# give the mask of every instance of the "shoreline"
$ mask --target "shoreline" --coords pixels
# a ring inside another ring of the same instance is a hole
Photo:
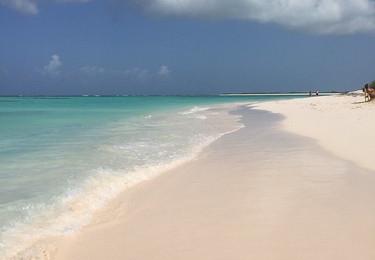
[[[371,172],[321,149],[315,141],[284,131],[285,120],[281,122],[282,116],[264,111],[242,111],[246,127],[224,136],[207,147],[196,159],[163,174],[149,182],[144,182],[126,191],[98,215],[95,222],[83,229],[80,233],[59,240],[51,255],[53,259],[197,259],[276,259],[354,259],[374,259],[375,253],[371,246],[375,243],[375,208],[370,201],[375,193],[372,189],[375,179]],[[294,102],[298,100],[269,102],[267,106],[276,102]],[[352,245],[352,238],[357,238],[358,245]],[[257,103],[256,107],[262,107],[267,103]]]
[[[100,207],[89,206],[89,208],[85,217],[90,219],[89,221],[78,225],[66,223],[60,225],[68,225],[68,228],[58,227],[59,234],[38,235],[36,237],[30,236],[28,241],[18,240],[12,238],[12,234],[9,235],[10,240],[5,240],[10,242],[10,246],[6,248],[2,257],[9,259],[32,259],[36,257],[43,259],[49,259],[55,250],[55,242],[66,236],[78,233],[87,226],[94,224],[100,219],[99,215],[109,207],[114,200],[121,194],[142,183],[150,181],[163,174],[188,163],[196,159],[203,149],[222,136],[236,131],[242,127],[238,120],[238,116],[232,115],[228,112],[245,103],[232,103],[227,104],[218,104],[212,107],[205,107],[201,109],[194,108],[178,113],[182,115],[194,118],[196,117],[212,125],[216,134],[206,138],[202,136],[199,141],[191,147],[186,147],[186,154],[182,157],[175,158],[171,161],[167,161],[164,163],[140,168],[123,176],[116,177],[106,176],[110,181],[110,189],[114,191],[110,194],[103,193],[105,188],[103,190],[98,196],[104,196],[102,206]],[[58,216],[58,220],[63,220],[68,219],[66,214],[73,214],[77,210],[82,213],[86,210],[84,202],[75,201],[75,202],[64,216]],[[24,228],[33,229],[32,223],[26,223],[30,225]],[[42,220],[35,223],[42,226]],[[108,184],[108,180],[104,180],[104,175],[102,181]],[[61,221],[55,221],[56,223]]]

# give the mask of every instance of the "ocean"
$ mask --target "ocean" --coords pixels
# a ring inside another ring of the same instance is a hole
[[[270,96],[228,96],[188,97],[0,97],[0,259],[5,258],[25,250],[35,242],[51,236],[70,234],[90,222],[92,214],[125,189],[137,183],[151,178],[164,171],[193,158],[203,148],[229,130],[222,127],[217,112],[211,111],[216,105],[257,102],[267,100],[294,98],[294,96]]]

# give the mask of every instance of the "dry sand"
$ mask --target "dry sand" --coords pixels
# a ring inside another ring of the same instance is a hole
[[[97,215],[95,221],[79,233],[59,240],[54,255],[54,259],[73,259],[186,260],[236,259],[277,260],[332,260],[375,259],[375,175],[369,159],[363,159],[373,148],[371,140],[365,141],[361,138],[369,137],[375,123],[368,121],[374,104],[352,104],[358,100],[350,97],[324,97],[308,99],[284,101],[261,104],[257,106],[283,115],[242,108],[243,122],[247,127],[223,137],[207,148],[197,159],[164,174],[152,181],[145,182],[125,192],[108,207]],[[325,149],[321,148],[313,139],[317,140]]]
[[[338,95],[336,96],[314,97],[305,99],[269,102],[258,104],[257,108],[276,113],[281,113],[285,118],[282,123],[283,128],[288,131],[315,139],[321,146],[345,159],[350,160],[364,167],[375,170],[374,156],[375,154],[375,143],[374,139],[375,131],[375,121],[373,119],[375,111],[375,102],[364,102],[364,95]]]

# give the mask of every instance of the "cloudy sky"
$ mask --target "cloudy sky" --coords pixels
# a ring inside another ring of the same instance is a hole
[[[104,94],[215,94],[225,92],[294,91],[314,89],[329,90],[345,90],[359,88],[362,84],[375,78],[375,2],[370,0],[111,0],[0,0],[0,95],[21,94],[25,95]]]

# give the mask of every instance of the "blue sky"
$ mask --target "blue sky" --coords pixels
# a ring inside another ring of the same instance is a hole
[[[358,88],[367,81],[375,79],[375,9],[373,0],[284,0],[280,1],[242,0],[151,0],[134,1],[63,0],[0,0],[0,95],[12,95],[117,94],[214,94],[226,92],[301,91],[320,89],[325,90],[346,90]]]

